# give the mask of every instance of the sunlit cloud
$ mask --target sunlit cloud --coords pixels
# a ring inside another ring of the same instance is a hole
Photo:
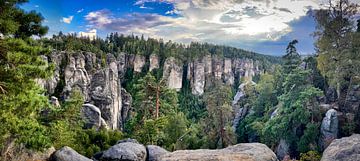
[[[159,37],[184,43],[188,43],[192,41],[211,42],[211,43],[224,44],[237,41],[242,42],[251,42],[276,41],[293,30],[290,23],[299,19],[307,15],[308,11],[319,9],[323,6],[323,0],[221,0],[223,1],[215,0],[138,0],[133,5],[141,7],[148,3],[165,3],[172,4],[173,8],[162,15],[145,13],[136,13],[125,15],[117,16],[107,10],[102,10],[91,12],[85,17],[91,27],[113,31],[128,33],[142,34],[153,37]]]
[[[59,21],[69,24],[72,22],[73,19],[73,16],[68,16],[70,17],[64,17]]]

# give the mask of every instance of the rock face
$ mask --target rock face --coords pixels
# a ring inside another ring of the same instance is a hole
[[[323,154],[321,161],[359,161],[360,157],[360,136],[359,134],[355,134],[351,136],[333,140],[331,144],[326,148]]]
[[[223,73],[224,81],[227,85],[233,85],[234,83],[234,73],[232,69],[232,60],[228,58],[225,58],[224,61]]]
[[[337,111],[333,109],[331,109],[326,112],[326,115],[323,120],[321,125],[321,129],[320,131],[321,135],[320,144],[322,148],[326,148],[332,140],[337,138],[338,134],[338,123],[339,121],[337,115]]]
[[[154,69],[158,69],[159,67],[159,59],[157,55],[153,54],[151,54],[149,60],[150,58],[150,62],[149,71],[152,71]]]
[[[179,92],[182,87],[182,81],[183,69],[181,65],[178,65],[178,64],[175,59],[171,57],[172,58],[167,58],[164,64],[163,78],[167,81],[167,86],[172,89],[174,89]]]
[[[289,145],[286,141],[287,140],[281,139],[276,149],[276,154],[277,156],[281,161],[285,156],[289,155],[290,146]]]
[[[130,141],[132,142],[125,141],[121,142],[121,140],[119,143],[111,147],[107,150],[103,152],[99,158],[100,161],[110,161],[108,160],[115,161],[144,161],[146,160],[147,152],[145,146],[142,145],[135,142]]]
[[[134,66],[134,72],[138,72],[139,73],[141,72],[143,67],[145,64],[145,57],[141,55],[135,55]]]
[[[205,63],[201,60],[199,60],[189,64],[188,71],[188,78],[190,81],[192,90],[192,94],[197,95],[201,95],[204,93],[205,83]]]
[[[54,161],[92,161],[92,160],[81,155],[72,149],[72,148],[66,146],[58,150],[52,155],[51,160]]]
[[[164,155],[170,152],[168,152],[168,151],[158,146],[154,145],[148,145],[146,146],[148,157],[147,161],[158,161],[162,155]]]
[[[131,95],[123,88],[121,90],[122,105],[121,116],[122,122],[121,120],[122,126],[123,127],[124,127],[124,123],[128,120],[130,111],[132,110],[132,104],[133,100]]]
[[[239,101],[246,95],[245,90],[245,86],[251,84],[251,85],[255,85],[255,82],[250,81],[252,82],[246,81],[248,82],[243,83],[239,85],[238,90],[232,102],[232,108],[235,113],[234,112],[234,117],[232,125],[232,127],[235,131],[238,126],[241,120],[245,118],[249,111],[249,107],[240,107],[238,104]]]
[[[85,121],[85,127],[90,128],[94,127],[99,128],[101,127],[108,128],[108,125],[107,125],[105,120],[102,118],[100,109],[94,105],[90,104],[84,104],[81,111],[82,115],[82,119],[83,117]]]
[[[50,158],[51,154],[55,152],[55,148],[53,147],[52,147],[41,152],[33,150],[27,149],[24,145],[15,143],[15,141],[12,141],[2,147],[0,155],[0,160],[5,161],[46,161]]]
[[[115,59],[110,57],[108,60],[108,67],[97,72],[93,76],[90,87],[90,101],[101,110],[102,118],[104,118],[108,126],[112,129],[121,129],[122,125],[121,111],[122,107],[121,88],[121,83],[118,76],[118,66],[115,61]]]
[[[88,74],[86,70],[85,69],[85,57],[83,54],[79,53],[75,53],[68,57],[68,63],[64,70],[65,84],[64,92],[65,92],[67,96],[68,96],[71,91],[76,88],[76,89],[80,90],[86,100],[88,97],[88,87],[90,83],[90,79]]]
[[[258,143],[242,143],[244,144],[239,144],[225,148],[226,149],[214,150],[203,149],[195,150],[181,150],[166,154],[160,157],[159,161],[194,161],[192,160],[201,161],[207,161],[211,160],[216,161],[277,161],[276,155],[269,149],[266,145]]]

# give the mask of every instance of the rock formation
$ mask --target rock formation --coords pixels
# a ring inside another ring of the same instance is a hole
[[[85,122],[85,127],[90,128],[95,127],[99,129],[99,128],[103,127],[107,129],[108,128],[109,128],[105,121],[102,117],[100,109],[94,105],[90,104],[84,104],[81,111],[82,115],[82,119],[83,117]]]
[[[321,135],[320,144],[323,149],[327,147],[332,140],[337,138],[338,134],[338,125],[339,119],[338,121],[337,111],[333,109],[331,109],[326,112],[326,116],[324,118],[322,122],[320,131]]]
[[[122,125],[121,111],[122,107],[121,88],[121,83],[118,76],[118,66],[114,58],[108,57],[108,67],[104,69],[100,70],[94,74],[91,81],[90,90],[90,101],[101,110],[102,118],[104,118],[108,126],[112,129],[121,129]]]
[[[140,144],[133,140],[123,140],[125,141],[121,141],[117,144],[111,147],[107,150],[102,152],[100,155],[98,160],[103,161],[110,161],[108,160],[117,161],[125,160],[128,161],[144,161],[146,160],[147,152],[145,146]]]
[[[146,146],[148,157],[147,161],[158,161],[162,155],[164,155],[170,152],[168,152],[168,151],[158,146],[154,145],[148,145]]]
[[[64,89],[65,97],[69,96],[70,92],[74,89],[80,90],[86,100],[88,97],[88,87],[90,83],[90,79],[88,74],[86,70],[85,69],[85,57],[83,54],[79,53],[73,53],[72,55],[68,57],[68,63],[64,71],[65,86]]]
[[[134,72],[138,72],[139,73],[141,72],[143,67],[144,67],[146,60],[145,62],[145,57],[141,55],[135,55],[134,66]]]
[[[330,145],[326,148],[323,154],[321,161],[359,161],[360,157],[360,135],[358,134],[354,134],[351,136],[333,140]]]
[[[53,161],[92,161],[92,160],[81,155],[71,148],[66,146],[58,150],[54,153],[52,154],[51,159]]]
[[[210,161],[208,160],[224,161],[277,161],[276,155],[269,149],[266,145],[258,143],[244,143],[228,147],[224,149],[214,150],[205,149],[193,150],[181,150],[166,154],[160,157],[159,161],[190,161],[194,160],[199,161]]]
[[[159,67],[159,57],[157,55],[153,54],[151,54],[149,60],[150,58],[149,62],[150,61],[149,71],[151,71],[155,69],[158,69]]]
[[[182,65],[178,65],[178,64],[175,59],[175,58],[170,57],[172,58],[167,58],[164,64],[163,78],[167,81],[167,85],[170,89],[174,89],[177,91],[181,91],[179,90],[183,87],[182,86],[183,70]]]

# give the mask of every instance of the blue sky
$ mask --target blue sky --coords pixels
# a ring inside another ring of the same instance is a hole
[[[322,0],[205,0],[50,0],[30,0],[30,3],[20,6],[26,10],[36,10],[42,14],[45,18],[44,24],[50,27],[49,36],[60,31],[67,33],[71,33],[75,32],[84,35],[96,35],[104,38],[109,32],[118,32],[126,34],[136,34],[169,40],[182,43],[188,43],[192,41],[205,42],[232,46],[265,54],[272,55],[283,55],[288,42],[294,39],[299,39],[298,51],[302,54],[310,54],[314,53],[314,49],[313,45],[314,39],[311,35],[315,29],[315,24],[310,11],[321,8],[323,4]]]

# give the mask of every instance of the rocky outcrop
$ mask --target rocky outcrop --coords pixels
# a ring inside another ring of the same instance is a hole
[[[223,71],[223,59],[218,57],[219,56],[213,56],[212,59],[212,72],[214,76],[215,80],[221,80]]]
[[[55,152],[55,148],[53,147],[46,149],[42,151],[31,150],[26,148],[23,144],[17,144],[14,139],[7,144],[5,142],[5,145],[3,144],[0,155],[0,160],[7,161],[46,161],[50,158],[51,154]]]
[[[189,64],[188,69],[188,75],[187,77],[190,81],[192,90],[192,94],[197,95],[201,95],[204,93],[205,85],[205,77],[206,79],[205,72],[205,63],[202,61],[204,60],[198,60],[191,63]]]
[[[143,67],[144,67],[145,63],[145,57],[141,55],[135,55],[134,66],[134,72],[138,72],[139,73],[141,72]]]
[[[338,125],[339,119],[338,121],[337,111],[333,109],[331,109],[326,112],[326,116],[324,118],[322,122],[320,131],[321,135],[320,144],[323,149],[327,147],[331,141],[337,138],[338,134]]]
[[[255,82],[248,82],[250,81],[243,83],[239,85],[238,90],[232,102],[232,108],[235,113],[234,112],[234,117],[232,125],[232,127],[235,131],[236,130],[241,120],[242,120],[245,118],[249,111],[249,107],[245,106],[244,107],[240,107],[240,105],[238,105],[239,101],[246,95],[245,90],[245,86],[250,85],[255,85]]]
[[[72,53],[68,58],[68,62],[66,67],[65,68],[64,72],[65,86],[64,88],[65,98],[67,98],[72,90],[75,89],[79,90],[83,95],[86,100],[88,97],[88,87],[90,83],[90,79],[88,74],[86,70],[85,69],[85,57],[83,54],[79,53]]]
[[[133,100],[131,95],[123,88],[121,89],[122,105],[121,115],[122,121],[122,125],[123,123],[122,127],[124,127],[125,122],[129,119],[130,115],[129,115],[132,109],[132,104]]]
[[[146,147],[148,156],[147,161],[158,161],[160,158],[162,156],[170,152],[168,152],[168,151],[158,146],[154,145],[147,145]]]
[[[180,64],[176,62],[175,58],[174,58],[170,57],[172,58],[167,58],[164,64],[163,78],[165,79],[167,83],[166,83],[169,88],[172,89],[174,89],[179,92],[182,87],[182,80],[183,70],[182,65],[178,65]]]
[[[151,54],[149,60],[150,58],[149,62],[150,61],[149,71],[151,72],[152,70],[160,68],[159,67],[159,57],[157,55],[153,54]]]
[[[289,154],[290,150],[290,147],[288,143],[285,141],[287,140],[281,139],[276,149],[276,152],[275,152],[277,156],[280,160],[283,160],[286,155],[287,157],[290,153]]]
[[[128,141],[124,140],[126,141],[121,141],[117,144],[111,147],[107,150],[101,153],[99,159],[101,161],[110,161],[108,160],[115,161],[144,161],[146,160],[147,152],[145,146],[144,146],[133,141]]]
[[[351,136],[333,140],[330,145],[326,148],[323,154],[321,161],[359,161],[360,155],[360,136],[359,134],[355,134]]]
[[[85,126],[86,128],[90,128],[94,127],[100,129],[98,128],[105,127],[103,128],[108,128],[108,125],[107,125],[105,120],[102,118],[100,109],[94,105],[90,104],[84,104],[81,111],[82,117],[83,118],[85,122]]]
[[[122,109],[121,87],[121,83],[118,76],[118,66],[114,58],[109,55],[107,61],[108,59],[108,67],[104,69],[100,70],[94,74],[91,81],[90,90],[90,97],[89,101],[99,108],[101,111],[102,118],[104,118],[108,126],[112,129],[121,129],[122,125],[121,111]]]
[[[224,161],[277,161],[276,155],[269,149],[266,145],[258,143],[242,143],[244,144],[239,144],[225,148],[226,149],[214,150],[203,149],[195,150],[181,150],[166,154],[160,157],[159,161],[190,161],[194,160],[199,161],[210,161],[208,160]]]
[[[71,148],[66,146],[58,150],[51,156],[51,160],[54,161],[92,161],[92,160],[81,155]]]
[[[234,74],[232,66],[232,60],[228,58],[225,58],[224,61],[223,74],[224,82],[228,85],[233,85],[234,83]]]

